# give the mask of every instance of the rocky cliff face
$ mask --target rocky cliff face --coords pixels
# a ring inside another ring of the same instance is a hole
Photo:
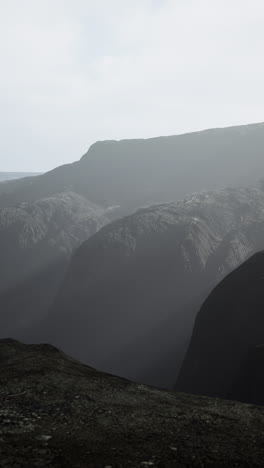
[[[82,245],[73,258],[64,283],[47,320],[41,327],[44,334],[42,338],[47,339],[73,355],[99,368],[134,380],[167,387],[173,386],[190,338],[196,313],[210,291],[221,278],[263,245],[264,233],[264,191],[253,188],[195,194],[181,202],[158,205],[138,211],[133,215],[111,223]]]
[[[27,317],[37,316],[44,305],[48,305],[63,277],[66,265],[73,250],[102,227],[109,221],[103,209],[91,203],[79,195],[72,193],[63,193],[55,196],[30,203],[25,202],[13,207],[0,209],[0,262],[1,266],[0,277],[0,320],[1,336],[6,337],[5,333],[14,331],[19,323],[23,329]]]
[[[263,429],[264,412],[262,408],[237,403],[162,391],[99,372],[72,359],[49,345],[27,345],[11,340],[0,340],[0,347],[0,454],[0,466],[26,468],[30,466],[59,468],[64,467],[74,468],[91,467],[121,466],[142,467],[146,466],[161,467],[179,466],[184,467],[236,467],[245,468],[249,466],[263,467],[264,445]]]
[[[263,376],[263,352],[264,334],[264,317],[263,313],[264,301],[263,281],[264,277],[264,252],[255,255],[225,278],[213,291],[203,305],[198,314],[189,348],[180,373],[176,387],[179,391],[183,391],[213,396],[226,397],[259,404],[263,404],[264,385]]]
[[[92,202],[106,207],[113,206],[120,206],[120,214],[129,214],[140,206],[182,199],[189,193],[206,189],[214,189],[241,184],[250,184],[264,174],[264,160],[263,156],[264,138],[264,124],[252,125],[210,130],[183,135],[142,140],[107,141],[94,143],[80,161],[73,164],[62,166],[37,178],[11,182],[0,187],[0,206],[7,206],[23,201],[31,201],[66,191],[73,191],[82,195]]]

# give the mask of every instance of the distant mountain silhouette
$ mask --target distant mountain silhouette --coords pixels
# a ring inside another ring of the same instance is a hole
[[[179,376],[176,388],[180,391],[235,399],[260,404],[264,404],[264,381],[263,374],[264,356],[263,352],[264,334],[264,251],[254,255],[241,266],[227,276],[213,291],[203,305],[197,317],[190,345]]]
[[[172,387],[189,342],[196,313],[212,288],[229,272],[262,246],[264,241],[264,193],[260,188],[246,189],[228,189],[218,192],[207,192],[193,195],[180,202],[158,205],[140,210],[135,214],[109,224],[83,244],[75,253],[63,284],[52,309],[45,323],[41,325],[41,339],[47,340],[80,359],[100,369],[135,380],[166,387]]]
[[[0,182],[24,178],[26,177],[30,177],[38,175],[40,175],[40,173],[30,172],[0,172]]]
[[[106,207],[120,205],[120,214],[129,214],[140,206],[178,200],[195,191],[208,190],[243,184],[253,184],[259,176],[264,174],[264,159],[263,155],[264,139],[264,123],[257,124],[219,129],[215,129],[176,136],[153,138],[145,140],[104,141],[95,143],[83,157],[77,162],[59,167],[39,177],[9,182],[0,187],[0,206],[8,206],[24,201],[32,201],[62,192],[72,191],[82,195],[92,202]]]

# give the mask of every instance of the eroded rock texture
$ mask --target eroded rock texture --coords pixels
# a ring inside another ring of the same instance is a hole
[[[187,348],[197,311],[212,289],[224,276],[241,263],[250,255],[264,246],[264,192],[257,188],[245,189],[228,189],[217,192],[206,192],[193,195],[180,202],[157,205],[140,210],[132,215],[109,224],[81,246],[73,257],[64,282],[45,324],[40,327],[44,333],[42,339],[47,340],[80,359],[100,369],[138,381],[159,386],[171,387],[175,385],[178,370]]]
[[[109,222],[104,209],[90,202],[80,195],[71,192],[60,194],[33,202],[24,202],[12,207],[0,208],[0,336],[4,337],[18,333],[21,338],[28,325],[38,321],[48,310],[63,278],[71,253],[83,242]]]

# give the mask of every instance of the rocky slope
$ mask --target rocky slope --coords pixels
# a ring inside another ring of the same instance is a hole
[[[264,273],[264,252],[255,255],[225,278],[213,291],[203,305],[198,314],[189,348],[180,373],[176,388],[181,391],[221,397],[228,397],[245,401],[264,404],[263,355],[264,331],[264,291],[263,287]]]
[[[168,392],[137,384],[109,375],[101,373],[74,360],[48,345],[26,345],[10,340],[2,340],[0,344],[0,399],[2,404],[0,411],[0,466],[19,468],[37,467],[70,468],[127,466],[136,467],[180,467],[184,468],[217,467],[262,467],[264,454],[264,412],[262,408],[231,402]]]
[[[36,318],[41,316],[41,309],[50,305],[56,290],[62,280],[66,265],[73,250],[102,227],[109,221],[103,209],[77,194],[71,193],[65,193],[30,203],[25,202],[13,207],[0,209],[0,313],[0,336],[5,337],[8,332],[13,333],[17,326],[24,328],[28,319]]]
[[[11,182],[0,187],[0,206],[7,206],[23,201],[31,201],[66,191],[73,191],[82,195],[94,203],[105,206],[120,206],[120,214],[128,214],[140,206],[180,199],[195,191],[255,183],[255,180],[264,174],[264,160],[263,156],[264,138],[264,124],[251,125],[204,131],[176,136],[155,138],[144,140],[107,141],[94,143],[80,161],[73,164],[62,166],[39,177]]]
[[[168,388],[174,386],[177,373],[187,348],[196,314],[209,292],[221,278],[263,245],[264,233],[264,193],[260,188],[246,189],[228,189],[218,192],[208,192],[193,195],[181,202],[158,205],[138,211],[133,215],[114,222],[105,227],[81,246],[74,255],[63,286],[45,323],[41,324],[41,340],[47,340],[78,358],[100,369],[135,380]]]

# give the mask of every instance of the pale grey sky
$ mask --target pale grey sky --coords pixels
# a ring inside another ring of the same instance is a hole
[[[58,165],[77,160],[95,140],[146,137],[181,133],[206,128],[264,121],[264,59],[264,0],[0,0],[0,118],[1,128],[0,151],[0,170],[47,170]]]

